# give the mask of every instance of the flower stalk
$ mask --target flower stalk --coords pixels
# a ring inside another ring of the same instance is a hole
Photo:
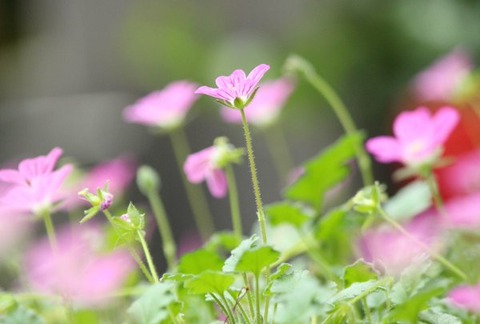
[[[232,166],[228,165],[225,170],[226,172],[229,196],[229,200],[231,212],[233,230],[236,238],[241,241],[243,233],[242,229],[242,225],[240,211],[238,194],[236,182],[235,177]]]

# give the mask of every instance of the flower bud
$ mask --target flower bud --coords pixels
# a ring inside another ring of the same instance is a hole
[[[148,195],[152,190],[157,190],[160,188],[161,182],[160,178],[158,174],[151,166],[143,165],[138,169],[137,174],[137,185],[140,190],[144,195]]]

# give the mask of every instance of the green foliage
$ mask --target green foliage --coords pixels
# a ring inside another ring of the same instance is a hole
[[[220,272],[207,271],[200,274],[185,282],[185,286],[191,294],[205,294],[212,293],[221,294],[229,288],[234,283],[235,279],[234,275]]]
[[[248,250],[243,253],[240,259],[236,265],[235,270],[239,272],[251,272],[258,276],[264,268],[270,265],[279,259],[280,253],[269,246],[262,246],[260,247],[255,247]]]
[[[401,321],[406,321],[412,323],[417,321],[418,314],[423,310],[427,309],[429,301],[434,297],[438,296],[444,292],[444,290],[440,288],[435,288],[437,289],[428,290],[417,294],[404,303],[396,306],[387,319]]]
[[[363,134],[357,133],[351,136],[344,136],[316,157],[304,164],[304,174],[292,185],[286,190],[285,195],[288,199],[299,201],[309,204],[317,210],[321,210],[325,193],[330,189],[344,180],[350,172],[349,168],[347,164],[355,156],[356,148],[363,142]]]
[[[358,260],[353,264],[345,267],[343,277],[344,282],[344,286],[347,288],[356,282],[363,282],[378,279],[378,274],[373,269],[371,264],[367,263],[363,260]]]
[[[15,306],[9,309],[9,311],[4,314],[0,313],[0,322],[3,324],[26,324],[24,323],[33,324],[45,324],[44,320],[39,317],[36,313],[29,309],[21,305],[17,304]]]
[[[417,180],[407,185],[398,191],[395,196],[391,197],[385,205],[384,208],[388,215],[398,220],[404,220],[409,219],[419,214],[431,206],[432,196],[427,183],[423,181]]]
[[[149,287],[128,309],[127,312],[134,323],[149,324],[167,323],[169,320],[175,313],[174,311],[179,311],[178,304],[174,295],[174,284],[169,282],[162,282]]]
[[[276,226],[282,224],[289,224],[296,228],[300,229],[304,224],[312,218],[305,210],[306,209],[301,207],[297,204],[293,204],[289,202],[284,201],[279,203],[271,204],[265,207],[265,212],[271,225]]]
[[[231,251],[231,255],[230,256],[225,262],[223,267],[223,271],[226,272],[234,272],[239,261],[243,254],[247,251],[256,246],[257,246],[258,242],[258,238],[255,234],[253,236],[249,238],[242,241],[236,248]]]
[[[221,271],[224,261],[219,257],[217,253],[207,250],[203,249],[199,249],[199,250],[186,254],[179,260],[177,271],[183,274],[198,274],[208,270],[217,271]]]

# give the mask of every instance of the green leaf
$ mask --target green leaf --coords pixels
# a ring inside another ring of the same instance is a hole
[[[73,313],[73,323],[71,324],[96,324],[100,323],[99,314],[98,315],[95,311],[89,310],[80,310]]]
[[[432,196],[428,184],[424,181],[417,180],[400,189],[395,196],[390,198],[384,207],[385,211],[393,218],[400,220],[407,220],[421,213],[431,206],[432,200]]]
[[[234,233],[230,232],[218,232],[213,234],[207,243],[206,243],[204,248],[209,250],[214,251],[221,249],[227,251],[231,251],[237,247],[241,242]]]
[[[221,271],[224,261],[215,252],[203,249],[199,249],[199,250],[186,254],[179,260],[178,269],[178,273],[189,274],[198,274],[204,271],[208,270],[217,271]]]
[[[270,275],[268,284],[264,291],[264,295],[268,296],[272,296],[271,288],[276,281],[284,279],[284,277],[292,273],[291,272],[292,265],[287,263],[281,263],[277,268],[275,272]]]
[[[428,308],[428,302],[433,298],[444,293],[444,289],[440,288],[435,289],[420,293],[410,298],[404,303],[396,306],[387,318],[387,319],[391,320],[406,321],[410,323],[413,323],[417,321],[418,314],[422,311]]]
[[[35,312],[20,305],[19,305],[5,315],[0,315],[0,322],[3,324],[26,324],[24,323],[33,324],[43,324],[44,320],[39,317]]]
[[[345,287],[347,288],[356,282],[363,282],[378,279],[378,274],[372,269],[372,265],[366,262],[362,258],[351,265],[345,267],[343,277]]]
[[[385,289],[384,285],[380,285],[378,280],[368,280],[370,281],[352,283],[348,288],[341,290],[334,296],[329,300],[329,303],[334,304],[343,301],[349,300],[366,293],[367,294],[372,293],[380,289]]]
[[[255,247],[251,249],[244,252],[236,266],[234,270],[241,272],[251,272],[258,276],[264,268],[275,262],[279,257],[281,253],[268,246],[263,246],[259,247]]]
[[[289,224],[297,228],[301,228],[307,221],[311,219],[311,216],[306,213],[304,209],[297,205],[287,202],[278,202],[280,203],[271,204],[265,207],[265,211],[269,221],[271,225],[276,226],[282,224]]]
[[[363,136],[360,132],[349,136],[344,136],[317,156],[304,165],[305,173],[292,185],[285,191],[285,196],[290,199],[307,203],[317,210],[321,210],[325,193],[330,189],[345,179],[350,172],[347,162],[355,156],[356,148],[363,142]]]
[[[229,288],[234,282],[235,278],[232,274],[228,274],[220,272],[206,271],[194,277],[185,283],[185,287],[189,289],[189,293],[194,294],[205,294],[212,293],[221,294]]]
[[[253,236],[249,238],[242,241],[236,248],[231,251],[231,255],[225,262],[223,267],[223,271],[226,272],[234,272],[239,261],[242,255],[248,250],[249,250],[254,247],[257,246],[258,240],[258,236],[254,235]]]
[[[12,311],[17,307],[17,303],[13,295],[6,293],[1,293],[0,296],[0,314],[8,313],[8,312]]]
[[[145,225],[145,215],[144,213],[140,213],[134,205],[130,202],[127,211],[127,213],[134,227],[138,230],[143,230]]]
[[[135,323],[148,324],[157,324],[168,319],[170,315],[169,310],[170,305],[176,303],[174,293],[174,284],[170,282],[162,282],[149,287],[141,297],[139,298],[128,308],[127,313],[131,316]]]
[[[419,315],[420,319],[425,322],[432,324],[461,324],[462,322],[458,317],[448,314],[433,309],[429,309],[425,311],[422,311]]]

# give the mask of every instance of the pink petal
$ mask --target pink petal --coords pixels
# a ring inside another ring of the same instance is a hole
[[[25,178],[21,173],[16,170],[10,169],[3,169],[5,170],[0,170],[0,181],[6,182],[14,184],[25,184],[26,179]]]
[[[206,176],[209,171],[210,167],[210,162],[212,154],[214,153],[215,147],[210,147],[188,156],[184,164],[184,171],[188,180],[193,183],[199,183],[205,180]]]
[[[427,108],[421,107],[413,111],[408,111],[400,113],[396,118],[394,122],[393,129],[395,137],[402,143],[408,143],[417,139],[420,137],[424,137],[424,133],[429,131],[431,123],[431,115]]]
[[[214,169],[209,173],[206,179],[207,185],[211,194],[216,198],[224,198],[227,192],[227,182],[226,177],[224,173],[221,169]]]
[[[231,77],[224,76],[220,76],[216,78],[215,82],[218,88],[221,89],[228,89],[232,86],[232,82],[230,78]]]
[[[255,85],[259,82],[264,75],[270,68],[270,66],[265,64],[260,64],[260,65],[254,68],[249,74],[247,78],[248,79],[253,81]]]
[[[480,286],[479,285],[475,286],[460,286],[452,290],[449,294],[448,298],[456,307],[465,309],[476,313],[480,313]]]
[[[223,98],[219,98],[217,94],[218,89],[213,88],[206,86],[201,86],[193,93],[198,94],[203,94],[214,98],[221,99]]]
[[[240,124],[242,123],[241,114],[239,111],[226,107],[222,107],[220,111],[221,116],[223,120],[229,123]],[[243,111],[247,114],[247,116],[251,109],[247,109]]]
[[[59,148],[55,148],[46,156],[40,156],[35,158],[23,160],[19,165],[19,172],[23,174],[27,179],[31,179],[37,176],[49,173],[53,170],[55,165],[62,154],[62,150]]]
[[[460,118],[458,111],[456,109],[449,107],[443,107],[437,111],[433,117],[433,124],[435,137],[438,144],[443,144],[448,138],[452,132],[459,122]]]
[[[367,151],[374,155],[376,159],[380,162],[385,163],[393,162],[402,161],[401,148],[397,139],[387,136],[379,136],[381,137],[376,137],[369,140],[365,144]]]

